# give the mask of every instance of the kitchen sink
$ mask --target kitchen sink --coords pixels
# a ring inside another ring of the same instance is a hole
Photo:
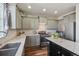
[[[18,48],[13,48],[11,49],[4,49],[0,50],[0,56],[15,56],[16,53]]]
[[[0,56],[15,56],[16,53],[21,43],[20,42],[18,43],[11,43],[7,44],[1,48],[0,49]]]
[[[4,49],[13,48],[18,48],[20,44],[21,43],[10,43],[8,44],[7,44],[1,48],[0,49]]]

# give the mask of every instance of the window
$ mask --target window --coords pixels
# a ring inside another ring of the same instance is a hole
[[[8,29],[8,4],[4,3],[0,3],[0,38],[6,36]]]

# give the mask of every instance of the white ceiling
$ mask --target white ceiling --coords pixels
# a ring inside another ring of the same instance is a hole
[[[35,15],[40,16],[38,15],[45,16],[56,18],[71,11],[74,11],[75,9],[76,4],[74,3],[19,3],[16,5],[28,15]],[[47,11],[45,12],[42,11],[43,8],[46,8]],[[32,9],[28,9],[28,5],[31,5]],[[58,14],[54,14],[55,9],[56,10],[58,11]]]

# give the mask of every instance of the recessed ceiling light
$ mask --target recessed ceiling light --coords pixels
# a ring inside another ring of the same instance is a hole
[[[44,7],[43,11],[45,12],[46,10]]]
[[[54,14],[57,14],[59,12],[56,10],[55,9]]]
[[[29,4],[28,8],[31,9],[31,6]]]

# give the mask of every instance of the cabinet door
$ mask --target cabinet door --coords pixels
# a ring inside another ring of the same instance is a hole
[[[40,45],[40,36],[38,35],[34,35],[36,36],[27,36],[26,39],[26,43],[25,41],[26,47],[27,47]]]
[[[61,54],[61,47],[60,47],[57,45],[51,42],[50,41],[49,50],[49,55],[52,56],[60,56]]]
[[[28,36],[26,36],[25,47],[26,49],[26,47],[30,47],[31,43],[30,45],[31,41],[31,38]]]
[[[40,35],[36,35],[35,38],[37,47],[39,44],[40,46]]]
[[[34,35],[36,36],[31,36],[31,46],[36,46],[40,45],[40,36],[38,35]]]
[[[29,18],[24,18],[23,21],[23,29],[31,29],[31,22]]]
[[[63,48],[62,49],[62,56],[74,56],[72,55],[74,54],[69,51]]]
[[[31,46],[36,46],[36,40],[35,36],[30,36],[31,38]]]
[[[28,30],[33,29],[38,29],[38,19],[36,18],[32,18],[26,17],[28,18],[24,18],[23,21],[23,29],[30,29]]]
[[[47,23],[47,29],[50,30],[56,30],[58,25],[56,24],[58,24],[57,21],[52,20],[48,20]]]

